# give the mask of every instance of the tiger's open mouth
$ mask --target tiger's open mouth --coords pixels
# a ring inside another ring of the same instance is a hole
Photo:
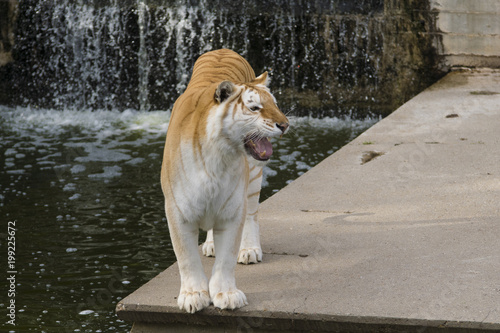
[[[251,139],[249,138],[245,138],[245,142],[244,146],[247,153],[257,160],[262,161],[268,161],[271,156],[273,152],[272,145],[269,138],[265,137],[266,138],[255,138]]]

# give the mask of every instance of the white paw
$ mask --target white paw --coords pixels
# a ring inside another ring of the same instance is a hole
[[[261,248],[254,247],[252,248],[246,248],[240,249],[237,262],[243,264],[255,264],[258,262],[262,261],[262,252]]]
[[[206,241],[203,243],[202,250],[203,255],[207,256],[208,257],[215,257],[214,241]]]
[[[185,310],[189,313],[194,313],[207,307],[210,305],[210,297],[208,291],[204,290],[194,291],[190,292],[186,291],[181,291],[178,298],[178,305],[181,310]]]
[[[231,309],[231,310],[242,307],[248,304],[245,294],[241,290],[236,289],[232,291],[220,292],[212,297],[212,301],[215,307],[222,309]]]

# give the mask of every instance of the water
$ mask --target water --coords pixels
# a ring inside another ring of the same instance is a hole
[[[3,229],[1,235],[2,253],[6,254],[7,221],[16,221],[16,268],[18,272],[15,298],[17,311],[15,332],[130,332],[131,324],[118,320],[114,313],[116,303],[172,264],[175,260],[168,233],[159,178],[164,140],[170,113],[163,111],[143,112],[131,110],[117,111],[55,110],[51,109],[9,108],[0,106],[0,206]],[[265,199],[305,172],[374,123],[375,119],[357,120],[330,118],[319,119],[291,117],[292,131],[280,140],[275,141],[272,160],[264,171],[265,179],[261,199]],[[2,314],[6,309],[6,297],[1,297]]]

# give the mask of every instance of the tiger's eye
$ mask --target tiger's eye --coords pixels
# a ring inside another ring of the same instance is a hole
[[[255,112],[260,110],[260,107],[256,106],[254,106],[250,108],[250,110]]]

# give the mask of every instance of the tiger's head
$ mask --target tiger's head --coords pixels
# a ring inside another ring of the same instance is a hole
[[[264,162],[269,160],[273,152],[271,141],[271,137],[280,137],[288,131],[289,127],[289,122],[287,118],[280,110],[277,105],[275,97],[271,93],[268,87],[268,76],[266,71],[249,83],[234,83],[230,81],[224,81],[218,84],[214,97],[216,105],[217,113],[221,116],[222,124],[222,132],[226,138],[230,140],[234,145],[256,160]]]

